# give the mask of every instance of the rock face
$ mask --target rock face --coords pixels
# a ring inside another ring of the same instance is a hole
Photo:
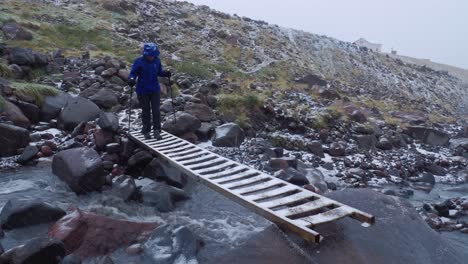
[[[425,127],[417,126],[411,126],[413,127],[408,127],[405,131],[405,133],[416,139],[421,140],[423,143],[436,146],[444,146],[448,144],[450,139],[450,137],[447,133],[434,129]]]
[[[26,242],[25,244],[11,249],[0,256],[0,263],[28,264],[59,264],[61,259],[65,256],[65,249],[63,244],[59,241],[54,239],[44,238],[35,238]]]
[[[102,129],[114,132],[117,132],[119,128],[119,122],[118,117],[116,114],[107,112],[101,112],[98,122],[98,124]]]
[[[96,119],[99,115],[101,111],[97,105],[90,101],[82,97],[78,96],[70,98],[69,99],[63,109],[60,113],[58,122],[60,126],[67,130],[72,130],[83,121],[90,121]]]
[[[208,106],[204,104],[203,104],[190,103],[185,106],[184,111],[194,116],[203,122],[208,122],[214,120],[215,116],[215,115],[212,109]]]
[[[67,150],[60,152],[54,156],[52,164],[52,170],[55,175],[68,184],[73,191],[78,194],[83,194],[94,191],[99,191],[105,182],[105,174],[101,158],[95,150],[87,147],[77,148]]]
[[[99,92],[88,98],[100,107],[108,109],[118,104],[118,98],[115,92],[109,89],[104,88],[98,91]]]
[[[294,251],[274,227],[270,228],[251,239],[242,246],[221,257],[209,261],[209,263],[217,263],[221,262],[228,263],[234,262],[241,263],[328,263],[414,263],[418,264],[433,263],[464,263],[468,255],[466,251],[455,248],[452,244],[439,234],[431,229],[422,219],[410,203],[394,197],[386,196],[368,189],[348,189],[348,190],[330,193],[329,197],[372,214],[376,217],[376,224],[364,229],[359,223],[352,219],[344,219],[337,222],[320,226],[315,229],[326,237],[319,245],[308,244],[303,250],[309,255],[307,259]]]
[[[146,254],[152,259],[154,263],[166,264],[177,263],[198,263],[197,258],[197,254],[201,244],[197,238],[189,228],[185,227],[180,227],[173,231],[169,225],[165,225],[156,229],[150,238],[145,244]],[[168,249],[164,251],[167,254],[161,254],[160,252],[161,248]]]
[[[0,223],[2,228],[7,230],[32,225],[51,222],[61,218],[66,213],[61,209],[40,201],[34,200],[9,200],[5,205],[0,213]]]
[[[48,233],[50,237],[60,240],[64,243],[67,254],[72,253],[81,257],[94,257],[109,254],[121,247],[128,246],[136,242],[143,243],[158,225],[157,223],[142,223],[119,220],[84,212],[78,209],[61,219],[50,228]]]
[[[70,97],[69,93],[61,92],[56,96],[48,96],[44,98],[44,101],[41,107],[40,112],[40,120],[43,121],[47,122],[58,117],[62,109],[67,103]]]
[[[5,124],[0,123],[0,157],[12,156],[16,154],[19,148],[23,148],[29,144],[30,139],[29,135],[29,131],[23,128],[11,125]]]
[[[150,181],[145,183],[142,187],[141,190],[143,201],[145,204],[154,205],[159,211],[164,212],[168,212],[173,210],[177,201],[185,200],[189,198],[182,189],[176,188],[168,185],[164,183]]]
[[[201,124],[200,120],[199,120],[195,117],[187,113],[181,112],[177,112],[176,115],[176,123],[174,123],[174,120],[172,116],[164,123],[162,128],[169,133],[173,134],[177,136],[180,136],[187,133],[196,131],[200,128]]]
[[[32,40],[33,38],[32,34],[29,32],[23,29],[20,25],[16,23],[11,22],[3,25],[2,30],[6,38],[6,39],[13,40]]]
[[[23,127],[24,128],[28,128],[31,124],[30,120],[26,117],[19,107],[12,103],[8,101],[6,101],[6,105],[5,110],[2,114],[2,115],[6,116],[7,119],[11,121],[17,126]]]
[[[245,139],[245,135],[243,129],[238,126],[237,124],[233,123],[227,123],[216,128],[212,139],[213,143],[213,146],[220,147],[239,147]]]

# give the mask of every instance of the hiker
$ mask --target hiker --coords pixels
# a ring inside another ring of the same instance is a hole
[[[137,58],[134,62],[128,80],[128,84],[132,87],[136,84],[136,91],[142,110],[142,121],[143,125],[141,133],[144,135],[145,139],[151,139],[151,128],[153,128],[153,137],[156,139],[161,139],[160,105],[160,86],[158,77],[171,77],[171,72],[163,69],[159,56],[160,52],[157,45],[153,43],[145,43],[143,50],[142,57]]]

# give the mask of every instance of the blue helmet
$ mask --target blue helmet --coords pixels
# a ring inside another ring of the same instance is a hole
[[[144,45],[143,52],[143,56],[149,56],[158,57],[160,54],[159,48],[158,48],[157,44],[153,43],[145,43]]]

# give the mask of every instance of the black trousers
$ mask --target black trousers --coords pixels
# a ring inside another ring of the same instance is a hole
[[[149,94],[142,94],[138,95],[138,99],[142,108],[142,121],[143,125],[142,132],[144,134],[151,132],[151,127],[155,130],[161,130],[160,115],[160,92],[157,92]],[[152,120],[152,127],[151,125],[151,119]],[[152,111],[152,116],[151,114]]]

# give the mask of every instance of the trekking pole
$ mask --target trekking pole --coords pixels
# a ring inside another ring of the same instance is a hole
[[[176,113],[175,109],[174,96],[172,86],[171,78],[169,77],[168,76],[169,83],[169,87],[171,95],[172,105],[173,109],[174,123],[175,124],[177,123],[176,118]]]
[[[134,85],[130,85],[130,94],[129,109],[128,130],[129,134],[131,131],[131,121],[132,109],[132,105],[133,89]]]

